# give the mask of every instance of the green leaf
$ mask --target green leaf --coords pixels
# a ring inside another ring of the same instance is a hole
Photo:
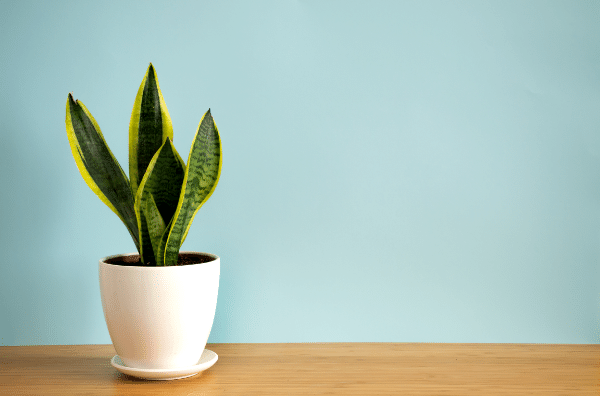
[[[180,248],[188,232],[194,217],[197,212],[215,190],[221,172],[222,156],[221,143],[217,128],[209,109],[201,120],[190,151],[181,194],[169,233],[165,250],[165,265],[176,265]]]
[[[160,90],[156,72],[152,64],[150,64],[139,88],[134,104],[131,116],[129,130],[129,173],[132,192],[136,194],[140,183],[152,158],[168,137],[173,140],[173,130],[171,120],[164,99]]]
[[[166,245],[169,234],[169,232],[172,226],[174,218],[171,218],[171,220],[166,227],[164,232],[160,240],[157,252],[157,256],[161,258],[162,260],[160,265],[165,265],[164,259],[165,257],[165,253]]]
[[[145,192],[141,202],[142,207],[142,211],[146,220],[148,232],[150,239],[156,262],[156,265],[163,265],[164,261],[158,257],[159,248],[161,244],[161,240],[166,228],[164,221],[156,205],[156,203],[151,193]]]
[[[134,200],[127,177],[109,148],[96,121],[83,103],[74,100],[73,95],[69,94],[66,105],[66,129],[72,153],[75,159],[78,168],[85,181],[92,190],[124,223],[132,237],[138,251],[140,247],[138,226],[134,209]]]
[[[139,238],[140,242],[140,247],[139,251],[140,255],[140,259],[143,265],[156,265],[156,259],[153,248],[147,219],[143,211],[139,211],[135,214],[137,215],[138,225],[140,232]]]
[[[151,242],[156,265],[164,265],[164,255],[159,255],[158,247],[164,230],[158,235],[156,222],[162,222],[163,229],[165,221],[170,222],[176,210],[183,183],[185,171],[185,165],[174,147],[169,137],[156,153],[149,164],[145,175],[140,184],[135,200],[135,211],[139,219],[147,221],[147,230],[149,234],[148,239],[141,234],[142,246],[142,251],[147,252],[149,248],[147,241]],[[157,209],[160,221],[154,212],[154,207]],[[138,225],[143,228],[142,221]]]

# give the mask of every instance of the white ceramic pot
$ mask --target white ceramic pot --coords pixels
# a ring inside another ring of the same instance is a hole
[[[152,267],[110,264],[105,261],[119,257],[133,256],[137,254],[110,256],[100,260],[99,275],[102,304],[109,333],[117,354],[127,366],[142,369],[174,369],[192,366],[198,362],[206,345],[213,322],[217,300],[220,270],[220,257],[211,254],[192,252],[180,252],[180,254],[191,254],[209,256],[214,260],[205,263],[163,267]]]

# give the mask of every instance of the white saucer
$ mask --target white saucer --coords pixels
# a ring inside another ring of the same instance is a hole
[[[111,360],[111,365],[122,373],[132,376],[149,380],[171,380],[184,378],[192,376],[213,366],[218,361],[218,355],[214,352],[205,348],[197,364],[189,367],[174,369],[143,369],[126,366],[118,355],[115,355]]]

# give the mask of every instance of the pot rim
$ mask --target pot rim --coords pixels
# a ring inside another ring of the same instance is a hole
[[[192,254],[203,255],[208,256],[214,258],[210,262],[191,264],[186,265],[168,266],[154,266],[136,265],[124,266],[117,264],[108,263],[105,261],[114,258],[131,256],[136,255],[140,253],[136,252],[121,254],[110,255],[104,257],[99,260],[100,264],[130,268],[154,268],[178,268],[189,267],[190,265],[207,264],[213,263],[218,260],[220,260],[220,257],[214,254],[205,252],[193,251],[179,251],[179,254]]]

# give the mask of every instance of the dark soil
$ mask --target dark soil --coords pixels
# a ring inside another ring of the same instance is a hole
[[[214,260],[214,258],[210,256],[197,253],[180,253],[178,259],[177,266],[203,263],[210,262]],[[155,263],[148,263],[145,265],[140,262],[140,257],[137,253],[136,255],[125,256],[112,258],[105,261],[106,263],[110,264],[128,266],[155,266]]]

